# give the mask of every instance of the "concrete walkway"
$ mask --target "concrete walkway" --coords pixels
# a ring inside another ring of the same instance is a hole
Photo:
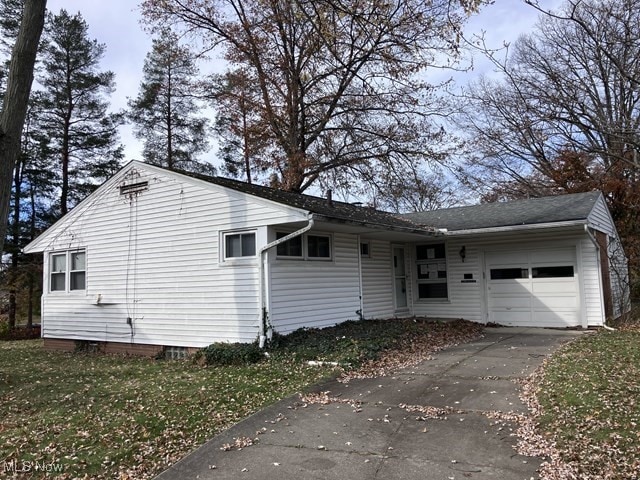
[[[381,479],[425,480],[438,479],[537,479],[536,471],[543,459],[519,456],[513,448],[516,440],[509,425],[487,417],[483,412],[497,410],[504,412],[527,412],[518,395],[518,387],[514,380],[529,375],[557,346],[583,333],[575,331],[522,328],[487,328],[483,338],[439,352],[433,359],[386,377],[350,380],[346,385],[333,380],[315,389],[339,400],[327,404],[303,403],[298,396],[286,399],[258,413],[219,435],[156,478],[163,480],[221,479],[299,480],[312,479],[358,480]],[[220,447],[245,437],[260,440],[252,446],[224,451]],[[456,411],[433,419],[430,413],[438,410],[424,407],[448,408]],[[424,408],[412,411],[405,406],[419,406]]]

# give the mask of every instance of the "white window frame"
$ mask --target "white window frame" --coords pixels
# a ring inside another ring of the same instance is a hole
[[[276,258],[279,260],[290,260],[321,261],[333,261],[333,237],[331,234],[323,233],[306,233],[302,235],[302,255],[298,256],[278,255],[276,252]],[[309,255],[308,238],[311,237],[321,237],[329,239],[329,257],[313,257]],[[287,235],[291,233],[279,230],[276,230],[276,238],[279,234],[283,234]]]
[[[48,293],[53,294],[84,294],[87,289],[87,282],[88,278],[87,271],[87,250],[84,248],[78,248],[78,249],[50,252],[48,260]],[[79,288],[71,289],[71,278],[73,273],[84,273],[84,288],[78,289]],[[84,253],[84,269],[72,270],[72,254],[77,253]],[[53,287],[52,276],[55,274],[64,274],[64,288],[62,289],[53,290],[52,285]],[[64,271],[55,272],[52,270],[54,264],[53,257],[64,257]]]
[[[423,243],[414,245],[415,262],[416,266],[416,297],[418,302],[448,302],[450,295],[449,269],[448,260],[448,251],[446,242],[427,243]],[[440,278],[430,279],[420,278],[421,265],[436,264],[440,263],[445,263],[445,278]],[[420,284],[445,284],[446,286],[447,295],[443,297],[420,297]],[[434,247],[442,245],[444,249],[444,258],[435,257],[432,259],[418,259],[417,250],[418,247]]]
[[[305,234],[305,238],[304,245],[305,249],[306,259],[310,261],[333,261],[333,240],[331,235],[327,234],[319,234],[315,233],[313,234]],[[309,237],[314,237],[327,238],[329,242],[329,257],[311,257],[309,254],[308,241]]]
[[[221,241],[222,260],[225,262],[235,262],[256,259],[258,250],[257,245],[257,230],[238,230],[236,231],[230,231],[222,232]],[[227,238],[231,236],[235,236],[239,235],[241,239],[241,249],[242,247],[242,235],[253,235],[254,239],[254,251],[253,255],[228,256],[227,253]]]

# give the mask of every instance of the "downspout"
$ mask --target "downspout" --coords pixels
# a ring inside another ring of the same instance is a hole
[[[600,259],[600,247],[596,239],[591,232],[587,224],[585,224],[584,227],[585,232],[595,247],[596,249],[596,255],[598,276],[600,285],[600,291],[603,292],[602,279],[602,269]],[[617,329],[607,326],[606,323],[607,319],[604,317],[603,328],[610,331],[614,331]]]
[[[268,293],[265,288],[266,282],[265,274],[267,270],[266,267],[267,257],[266,253],[274,247],[291,239],[299,236],[310,230],[314,225],[314,219],[312,214],[308,219],[308,224],[304,227],[292,233],[265,245],[259,251],[259,303],[260,307],[259,338],[259,347],[263,349],[268,335],[270,337],[272,333],[271,326],[269,325],[267,306],[267,297]]]
[[[361,240],[360,235],[357,235],[357,245],[358,269],[359,293],[359,310],[355,313],[359,316],[359,320],[364,320],[363,301],[363,290],[362,269],[362,265],[361,244]]]

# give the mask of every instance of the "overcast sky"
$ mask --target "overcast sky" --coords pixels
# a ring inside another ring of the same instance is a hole
[[[112,110],[118,110],[126,107],[127,99],[136,96],[142,76],[142,70],[144,59],[151,46],[150,37],[142,30],[137,2],[130,0],[89,1],[85,0],[48,0],[48,10],[56,14],[62,7],[72,14],[80,12],[88,24],[91,37],[106,45],[106,52],[101,66],[103,70],[112,70],[115,74],[116,90],[111,99]],[[466,36],[485,30],[488,46],[499,47],[505,42],[513,42],[520,34],[529,32],[537,19],[537,11],[520,0],[495,0],[495,3],[484,8],[481,13],[469,21]],[[130,126],[121,127],[121,140],[125,147],[125,160],[141,159],[141,144],[133,137]],[[476,55],[474,70],[460,78],[463,81],[481,73],[486,73],[491,70],[491,65]],[[557,9],[562,0],[538,0],[539,6],[549,9]]]

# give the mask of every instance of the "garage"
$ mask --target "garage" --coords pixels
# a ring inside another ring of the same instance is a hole
[[[581,324],[578,275],[576,264],[576,247],[563,247],[531,250],[519,250],[505,249],[499,252],[485,252],[488,318],[490,322],[513,326],[560,327],[576,326]]]

